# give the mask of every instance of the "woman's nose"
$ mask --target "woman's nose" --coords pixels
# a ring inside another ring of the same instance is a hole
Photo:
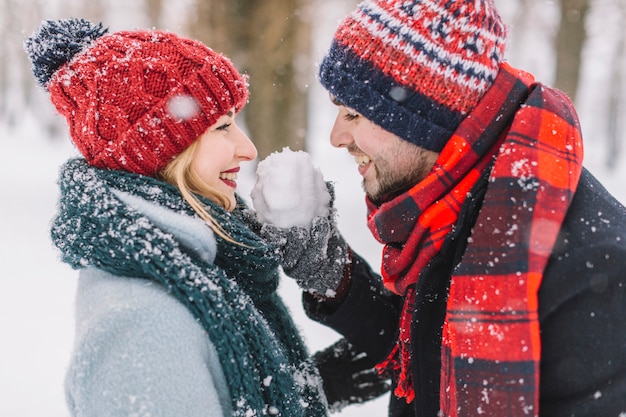
[[[250,161],[255,159],[258,154],[256,147],[249,137],[238,127],[240,134],[240,140],[238,146],[238,155],[241,159]]]

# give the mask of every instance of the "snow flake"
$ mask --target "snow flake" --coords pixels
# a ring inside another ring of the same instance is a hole
[[[188,95],[180,95],[172,97],[168,100],[167,105],[167,110],[171,116],[175,119],[184,121],[189,120],[196,116],[199,111],[199,106],[196,101],[192,96]]]

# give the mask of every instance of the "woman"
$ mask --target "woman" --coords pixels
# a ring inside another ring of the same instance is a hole
[[[270,415],[319,417],[328,414],[320,378],[277,292],[278,276],[276,250],[255,235],[244,223],[244,206],[235,194],[240,163],[256,158],[256,147],[236,124],[236,115],[247,102],[247,84],[228,59],[193,40],[158,31],[127,31],[108,34],[106,29],[81,19],[45,21],[25,43],[37,78],[48,92],[55,107],[67,120],[72,139],[83,157],[69,160],[61,169],[59,211],[53,222],[51,235],[65,262],[80,271],[77,294],[75,347],[66,378],[67,403],[73,416],[253,416]]]

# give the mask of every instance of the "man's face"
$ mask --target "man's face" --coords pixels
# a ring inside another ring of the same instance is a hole
[[[338,148],[346,148],[358,164],[358,170],[363,179],[363,189],[372,201],[379,204],[409,189],[424,179],[431,170],[439,154],[414,145],[383,129],[353,110],[342,105],[334,100],[332,101],[340,107],[330,137],[332,145]]]

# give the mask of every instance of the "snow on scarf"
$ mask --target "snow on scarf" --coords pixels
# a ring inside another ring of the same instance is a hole
[[[414,400],[414,384],[410,363],[411,318],[414,309],[415,285],[421,272],[437,254],[447,236],[453,229],[464,201],[481,174],[493,164],[486,195],[461,262],[453,269],[442,336],[440,397],[441,417],[452,417],[482,414],[513,417],[539,414],[539,382],[540,340],[537,295],[543,272],[579,179],[582,167],[582,142],[578,120],[570,100],[561,92],[535,83],[531,75],[502,64],[498,77],[476,108],[464,120],[442,151],[434,168],[427,178],[405,193],[378,207],[369,202],[368,224],[375,237],[385,245],[383,256],[383,280],[389,289],[405,297],[398,342],[388,359],[378,366],[380,370],[390,369],[398,374],[399,381],[395,394],[409,402]]]
[[[116,190],[125,192],[176,212],[194,216],[193,212],[174,187],[152,178],[120,171],[95,169],[81,159],[72,159],[63,166],[59,182],[61,190],[60,210],[53,223],[51,234],[54,243],[61,251],[63,261],[76,269],[91,266],[119,275],[148,279],[159,283],[188,308],[210,335],[219,355],[230,391],[234,416],[253,416],[272,415],[314,417],[326,415],[326,406],[318,373],[307,357],[306,349],[288,312],[276,293],[278,284],[277,259],[274,249],[262,241],[248,229],[242,221],[240,208],[230,213],[208,201],[204,201],[218,222],[231,237],[246,246],[232,244],[216,236],[218,248],[215,264],[208,264],[180,245],[174,236],[161,230],[148,219],[116,197]]]

